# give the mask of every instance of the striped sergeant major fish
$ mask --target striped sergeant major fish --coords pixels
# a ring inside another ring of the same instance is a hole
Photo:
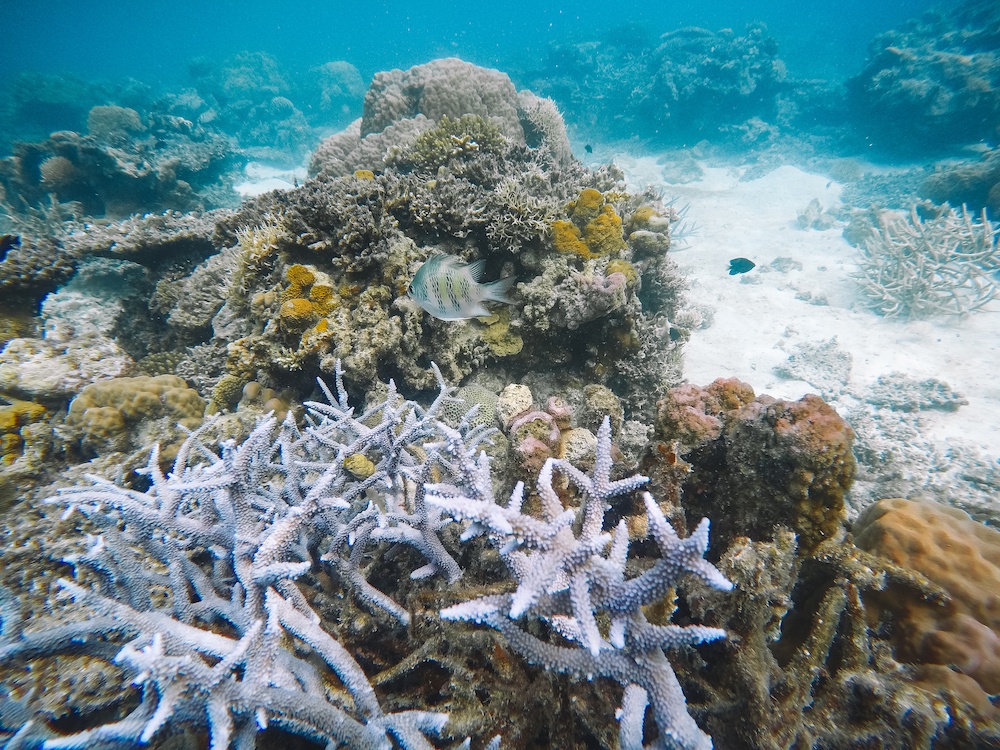
[[[420,266],[406,292],[418,305],[431,315],[442,320],[459,320],[492,315],[482,303],[488,301],[512,304],[508,292],[516,281],[516,277],[508,277],[484,284],[479,281],[485,268],[485,259],[466,264],[456,257],[443,254],[435,254]]]

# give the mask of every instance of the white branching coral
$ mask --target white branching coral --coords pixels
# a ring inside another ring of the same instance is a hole
[[[410,624],[411,612],[368,580],[386,550],[408,545],[425,560],[410,577],[438,576],[451,584],[464,574],[439,532],[455,520],[470,521],[460,540],[486,533],[518,583],[514,593],[477,599],[443,610],[442,619],[482,621],[500,631],[512,649],[532,662],[558,672],[610,678],[625,686],[620,717],[621,747],[641,750],[647,705],[658,730],[651,748],[704,749],[712,743],[687,712],[684,695],[663,650],[722,638],[723,630],[707,627],[649,623],[642,608],[663,599],[689,576],[725,591],[732,586],[704,557],[708,541],[707,519],[687,539],[679,539],[650,495],[644,494],[648,525],[660,558],[639,575],[626,575],[629,541],[625,523],[605,531],[605,515],[614,500],[639,489],[648,481],[642,475],[612,480],[611,431],[607,418],[599,430],[595,468],[587,475],[565,461],[549,460],[538,477],[539,515],[523,512],[524,486],[519,484],[506,507],[495,502],[489,461],[481,446],[493,429],[475,425],[475,407],[452,429],[437,418],[453,397],[436,368],[440,394],[427,408],[399,396],[390,382],[386,399],[357,415],[349,405],[338,366],[335,392],[321,384],[329,403],[308,402],[306,426],[265,416],[241,446],[230,441],[213,451],[203,439],[212,422],[188,436],[169,474],[162,473],[155,449],[145,470],[151,488],[140,492],[91,476],[92,486],[67,488],[51,500],[69,518],[81,515],[92,532],[82,553],[64,557],[76,574],[57,585],[76,606],[54,609],[54,620],[27,623],[16,596],[0,590],[0,663],[7,665],[74,653],[118,664],[140,690],[141,699],[116,720],[65,734],[30,696],[13,697],[0,688],[0,743],[9,748],[91,748],[143,746],[185,726],[207,735],[211,750],[251,750],[263,728],[274,727],[327,745],[372,750],[431,750],[448,714],[419,710],[387,710],[356,658],[322,619],[310,576],[326,567],[390,628]],[[580,491],[580,507],[565,508],[553,483],[557,471]],[[542,641],[526,623],[547,621],[556,637]],[[363,455],[373,470],[352,474],[348,458]],[[498,737],[486,746],[498,750]]]
[[[486,596],[443,609],[442,618],[487,624],[501,632],[511,647],[532,663],[583,678],[611,677],[626,687],[620,717],[620,743],[626,750],[642,750],[643,715],[649,704],[659,733],[650,749],[705,750],[712,742],[687,713],[685,698],[664,650],[723,638],[724,630],[701,626],[655,625],[648,622],[642,608],[667,596],[670,590],[692,576],[717,589],[728,592],[733,586],[704,556],[708,543],[709,520],[704,518],[691,536],[680,540],[649,493],[643,494],[649,530],[661,557],[652,567],[634,578],[626,578],[629,538],[624,520],[610,533],[603,530],[610,499],[636,490],[649,480],[637,475],[612,482],[611,431],[607,416],[598,432],[597,458],[593,472],[588,476],[565,461],[549,459],[538,476],[537,491],[541,504],[540,518],[523,512],[524,486],[518,483],[506,507],[496,504],[481,483],[466,480],[463,484],[480,488],[473,497],[452,485],[436,484],[429,488],[427,500],[457,519],[471,522],[463,537],[486,533],[518,583],[512,594]],[[565,508],[552,484],[555,470],[566,476],[583,494],[579,508]],[[569,646],[541,639],[523,626],[534,620],[544,620]],[[606,637],[601,631],[598,618],[611,622]]]
[[[1000,247],[997,242],[997,228],[987,217],[985,208],[977,221],[963,205],[960,213],[947,207],[939,217],[926,221],[920,218],[915,206],[906,218],[885,210],[879,214],[879,227],[863,242],[856,278],[876,311],[887,317],[921,318],[937,315],[963,315],[979,309],[1000,295],[1000,285],[994,275],[1000,267]]]
[[[29,631],[19,620],[17,607],[4,607],[0,659],[5,662],[69,653],[83,653],[113,660],[131,672],[143,700],[124,719],[66,736],[52,731],[39,713],[15,734],[24,747],[85,748],[147,743],[170,726],[204,727],[214,750],[253,748],[256,734],[270,725],[335,746],[386,750],[397,745],[410,750],[432,750],[426,735],[440,732],[447,714],[410,710],[385,712],[365,674],[350,652],[326,631],[296,579],[328,563],[365,599],[406,623],[409,614],[366,581],[357,568],[358,553],[378,539],[414,546],[428,560],[420,576],[440,572],[451,581],[462,573],[437,537],[440,512],[423,502],[423,486],[432,468],[449,477],[448,466],[471,462],[488,431],[463,423],[453,430],[436,419],[450,392],[438,373],[440,395],[428,409],[400,398],[391,383],[387,399],[355,418],[338,370],[336,395],[327,390],[329,404],[307,403],[308,425],[301,431],[290,417],[281,425],[268,415],[240,446],[227,442],[217,454],[201,441],[207,426],[188,436],[169,475],[162,474],[155,449],[145,470],[152,486],[145,493],[131,490],[92,476],[93,486],[69,488],[50,501],[65,506],[67,517],[80,512],[97,530],[85,552],[65,559],[76,568],[78,580],[58,583],[90,618]],[[369,454],[376,470],[360,481],[344,467],[346,457]],[[0,714],[12,701],[0,698]]]

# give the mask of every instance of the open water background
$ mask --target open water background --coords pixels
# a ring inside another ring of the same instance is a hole
[[[269,52],[287,66],[307,68],[332,60],[349,60],[368,78],[379,70],[408,67],[441,56],[459,56],[471,62],[501,69],[528,67],[542,60],[551,42],[588,41],[633,24],[627,33],[658,35],[685,26],[700,26],[714,31],[726,27],[742,32],[748,22],[763,21],[780,43],[779,56],[786,61],[793,77],[847,78],[859,71],[873,37],[935,6],[947,9],[955,2],[936,3],[931,0],[844,0],[836,3],[811,0],[782,0],[642,3],[634,6],[616,3],[463,2],[273,2],[269,1],[81,2],[77,0],[1,0],[0,26],[5,32],[5,52],[0,57],[0,78],[24,71],[72,73],[86,79],[131,77],[172,86],[186,82],[187,62],[200,55],[220,60],[242,50]]]

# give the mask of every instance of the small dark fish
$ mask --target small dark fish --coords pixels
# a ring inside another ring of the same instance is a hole
[[[0,236],[0,259],[4,258],[8,250],[21,244],[21,240],[18,235],[4,234]]]
[[[746,258],[738,257],[730,261],[729,275],[734,275],[748,272],[755,267],[755,263]]]
[[[586,144],[584,147],[585,151],[589,154],[593,154],[593,148],[590,144]]]

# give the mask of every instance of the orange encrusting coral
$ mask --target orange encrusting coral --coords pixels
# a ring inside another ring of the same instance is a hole
[[[598,258],[625,249],[626,245],[623,235],[621,218],[600,192],[591,188],[582,190],[577,200],[569,203],[566,208],[571,220],[556,220],[551,223],[553,244],[558,252],[573,252],[588,260]]]

